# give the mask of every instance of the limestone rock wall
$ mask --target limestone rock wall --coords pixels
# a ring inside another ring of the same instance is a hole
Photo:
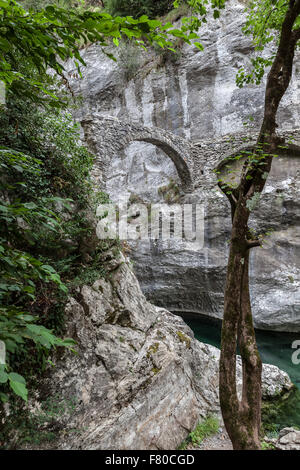
[[[202,52],[192,46],[183,45],[181,55],[176,62],[159,56],[153,52],[136,57],[139,64],[132,79],[126,78],[126,62],[124,58],[117,64],[106,57],[97,46],[88,47],[83,53],[87,66],[83,71],[83,80],[77,78],[72,63],[68,64],[70,83],[74,93],[83,96],[82,104],[76,112],[77,119],[84,122],[88,116],[112,116],[139,128],[146,126],[161,128],[185,139],[199,150],[193,154],[192,176],[195,182],[193,194],[193,201],[205,204],[205,246],[200,252],[188,251],[180,242],[134,242],[130,255],[141,286],[148,299],[172,311],[186,311],[222,317],[223,294],[230,223],[228,202],[216,187],[216,180],[212,170],[230,152],[245,144],[245,137],[250,133],[254,139],[261,119],[264,99],[264,84],[240,89],[235,86],[235,76],[238,69],[249,61],[250,40],[241,34],[241,27],[244,21],[243,4],[232,0],[220,20],[214,21],[202,30],[202,37],[205,48]],[[271,228],[273,232],[264,248],[252,250],[251,293],[256,327],[277,330],[300,331],[299,224],[299,158],[291,155],[281,155],[274,163],[260,206],[254,213],[253,224],[255,228],[265,231]],[[118,146],[124,137],[128,145],[122,144],[118,152],[107,152],[109,158],[100,156],[95,167],[101,186],[107,190],[113,200],[131,196],[146,202],[164,202],[158,189],[172,182],[180,187],[182,182],[174,163],[162,148],[146,140],[141,141],[127,140],[125,127],[119,137]],[[287,134],[291,132],[299,143],[300,83],[299,52],[295,62],[292,82],[279,110],[279,128]],[[105,131],[93,118],[98,131],[92,135],[97,142],[92,148],[98,155]],[[251,114],[254,119],[250,129],[246,130],[243,124]],[[127,63],[135,52],[130,49]]]
[[[145,53],[140,56],[139,51],[127,46],[128,56],[124,56],[124,51],[118,64],[105,56],[97,46],[91,46],[82,52],[88,68],[83,69],[83,80],[79,79],[74,65],[71,61],[67,66],[69,73],[71,87],[75,94],[81,94],[83,102],[77,113],[78,120],[94,112],[129,120],[139,125],[160,127],[193,141],[237,133],[244,130],[243,122],[251,115],[254,119],[254,123],[258,127],[263,110],[264,84],[259,87],[252,85],[240,90],[235,84],[235,76],[240,67],[250,62],[249,55],[252,50],[250,39],[241,33],[241,28],[244,22],[244,4],[236,0],[230,0],[219,20],[211,22],[200,31],[205,51],[200,51],[195,47],[184,44],[177,62],[170,60],[164,61],[155,53]],[[291,84],[279,110],[279,121],[284,129],[299,128],[300,68],[296,58]],[[126,66],[134,60],[138,63],[131,79],[126,78]]]
[[[175,449],[202,418],[212,413],[220,417],[218,390],[218,367],[220,351],[212,346],[201,343],[194,339],[193,333],[180,317],[147,302],[140,289],[139,284],[127,260],[108,252],[103,255],[103,262],[107,269],[106,279],[100,279],[91,286],[82,286],[69,301],[66,312],[68,334],[77,341],[77,355],[68,352],[53,358],[56,367],[49,370],[49,375],[39,388],[39,395],[35,403],[30,403],[34,413],[39,413],[41,400],[54,400],[56,408],[63,409],[65,403],[73,402],[72,412],[55,415],[48,423],[42,422],[43,431],[55,432],[57,439],[50,444],[50,448],[69,449],[116,449],[120,450],[141,449]],[[263,398],[273,398],[289,390],[293,387],[288,375],[272,365],[263,365]],[[240,358],[237,362],[237,377],[238,389],[241,394],[242,371]]]

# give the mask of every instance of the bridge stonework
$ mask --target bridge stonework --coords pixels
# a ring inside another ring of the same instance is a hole
[[[188,193],[192,192],[194,188],[194,154],[200,151],[192,143],[183,138],[161,128],[141,126],[117,119],[114,117],[94,114],[85,118],[81,123],[87,144],[96,156],[93,174],[94,179],[99,180],[105,183],[106,177],[109,173],[111,159],[118,157],[122,158],[126,146],[135,141],[141,141],[152,144],[162,149],[165,153],[173,162],[177,170],[181,183],[183,192]]]
[[[121,120],[115,117],[105,116],[98,113],[86,117],[81,123],[84,133],[85,140],[89,148],[96,156],[93,172],[95,182],[105,186],[106,178],[110,176],[110,164],[113,159],[123,157],[126,146],[135,141],[142,141],[155,145],[164,151],[174,163],[181,182],[181,189],[187,196],[194,191],[216,187],[217,180],[214,169],[220,166],[230,156],[253,147],[257,137],[256,133],[243,133],[232,136],[222,136],[218,138],[198,141],[189,141],[164,129],[153,127],[148,127]],[[281,132],[284,137],[293,136],[297,145],[289,145],[287,150],[283,150],[277,153],[289,154],[296,157],[300,157],[300,130]]]

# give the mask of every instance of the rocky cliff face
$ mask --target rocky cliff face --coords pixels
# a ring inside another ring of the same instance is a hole
[[[190,141],[199,150],[197,164],[193,171],[198,173],[192,196],[194,202],[205,204],[205,245],[201,251],[188,250],[184,244],[172,240],[164,241],[135,242],[132,246],[131,258],[134,262],[134,268],[146,296],[155,303],[172,311],[186,311],[221,317],[227,254],[227,242],[230,231],[229,207],[224,197],[219,191],[212,171],[228,152],[238,150],[247,134],[254,136],[259,125],[263,107],[264,87],[248,86],[241,90],[235,86],[235,75],[240,66],[247,64],[251,47],[250,40],[240,33],[244,19],[243,4],[233,0],[229,5],[221,19],[210,24],[202,33],[205,48],[202,53],[192,46],[183,46],[181,55],[176,62],[154,52],[142,55],[137,51],[122,52],[119,65],[106,58],[95,45],[83,52],[87,64],[82,81],[73,76],[75,68],[69,63],[70,83],[74,93],[83,95],[82,107],[75,113],[80,121],[96,114],[117,117],[121,122],[129,121],[135,126],[155,126],[169,131]],[[254,228],[265,231],[271,228],[273,232],[264,248],[253,250],[251,269],[251,290],[255,323],[258,328],[292,331],[300,331],[299,222],[299,157],[287,152],[275,160],[262,201],[253,215]],[[172,203],[174,185],[179,187],[180,202],[186,201],[178,169],[162,148],[144,139],[132,140],[110,155],[109,148],[104,162],[98,150],[97,168],[101,170],[101,180],[113,200],[126,197],[145,202],[165,201],[167,195],[159,189],[170,186],[168,201]],[[287,134],[291,131],[299,142],[299,127],[300,69],[298,58],[295,63],[293,80],[279,110],[279,125]],[[137,65],[133,78],[128,79],[128,63],[134,59]],[[254,119],[252,127],[246,134],[243,124],[251,114]],[[101,125],[93,136],[94,144],[101,141]],[[120,141],[125,135],[120,133]]]
[[[220,351],[212,346],[201,343],[194,339],[193,333],[180,317],[147,302],[141,291],[137,280],[129,264],[121,254],[118,258],[109,251],[102,256],[107,272],[106,279],[100,279],[92,285],[79,288],[75,297],[70,299],[66,311],[68,334],[77,341],[78,356],[68,352],[53,359],[56,367],[49,372],[49,377],[44,380],[36,401],[30,403],[33,416],[40,416],[41,402],[50,404],[53,412],[45,418],[37,420],[38,431],[41,435],[55,433],[56,441],[46,444],[46,448],[75,449],[175,449],[195,426],[200,419],[212,413],[220,417],[218,390],[218,365]],[[288,391],[293,387],[286,373],[271,365],[263,365],[263,398],[275,398]],[[242,371],[240,358],[237,362],[237,378],[238,388],[241,394]],[[67,413],[71,404],[71,413]]]
[[[71,62],[68,67],[71,79],[70,84],[74,93],[83,95],[84,101],[76,116],[83,117],[93,112],[129,119],[134,123],[142,123],[147,126],[154,126],[163,128],[194,141],[236,133],[244,130],[243,122],[252,115],[258,127],[262,115],[264,95],[264,85],[259,87],[252,85],[240,90],[235,84],[235,76],[240,67],[248,64],[252,48],[250,38],[243,35],[241,29],[245,19],[243,3],[236,0],[231,0],[219,19],[210,23],[200,31],[205,51],[200,51],[195,47],[186,45],[182,47],[177,61],[165,59],[164,55],[153,53],[140,54],[138,50],[128,46],[122,52],[120,62],[115,63],[102,54],[97,46],[90,47],[82,53],[88,67],[83,71],[83,80],[71,76],[76,70]],[[298,128],[300,113],[299,107],[300,75],[299,61],[295,60],[293,80],[279,110],[279,122],[284,129]]]

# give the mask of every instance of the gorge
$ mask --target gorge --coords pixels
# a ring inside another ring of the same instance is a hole
[[[226,245],[229,235],[229,207],[217,186],[213,170],[232,153],[239,151],[253,142],[261,114],[263,99],[263,87],[251,86],[241,89],[235,86],[236,70],[247,61],[251,43],[241,32],[244,5],[233,0],[222,18],[209,26],[209,31],[203,30],[205,50],[197,53],[192,46],[184,45],[182,56],[174,63],[170,59],[161,64],[159,55],[130,50],[129,54],[137,56],[139,73],[129,80],[124,78],[124,64],[116,64],[104,56],[96,46],[89,47],[83,54],[87,67],[83,72],[83,80],[75,78],[71,62],[68,67],[71,87],[74,94],[81,94],[83,101],[75,116],[83,125],[89,145],[97,155],[96,176],[102,171],[106,190],[113,201],[126,197],[147,203],[164,201],[165,195],[158,190],[165,188],[171,203],[174,196],[172,186],[178,186],[181,199],[205,204],[205,244],[200,253],[184,250],[178,241],[133,242],[131,256],[143,291],[149,300],[172,311],[191,312],[222,318],[222,297],[227,256]],[[264,248],[253,250],[251,268],[251,289],[255,326],[262,329],[300,332],[299,289],[299,239],[297,235],[299,224],[299,151],[284,152],[275,162],[259,210],[255,210],[253,217],[253,228],[273,232]],[[285,135],[294,137],[294,143],[299,143],[299,67],[296,59],[293,79],[279,112],[279,121]],[[151,131],[154,126],[172,133],[175,142],[183,137],[185,141],[182,157],[187,160],[193,180],[193,190],[183,185],[184,171],[167,151],[161,143],[137,134],[142,125]],[[109,116],[117,118],[118,128],[109,138],[106,124],[115,122]],[[123,144],[113,152],[105,150],[102,158],[100,148],[111,149],[112,140]],[[129,126],[133,126],[134,130],[132,137],[124,141]],[[242,125],[250,122],[250,129]],[[246,121],[251,114],[253,121]]]
[[[217,182],[220,177],[225,182],[239,181],[246,155],[253,152],[263,113],[265,82],[237,87],[236,75],[241,66],[249,66],[254,49],[250,38],[241,32],[245,21],[245,0],[229,0],[222,14],[200,28],[203,49],[176,38],[176,52],[153,45],[144,50],[131,41],[120,41],[108,32],[110,46],[105,45],[93,26],[94,2],[82,7],[70,5],[69,16],[50,6],[46,12],[47,21],[75,21],[76,53],[70,53],[70,36],[66,41],[66,55],[58,42],[57,55],[65,61],[58,96],[68,95],[65,107],[36,80],[34,65],[27,92],[42,93],[27,101],[26,94],[9,90],[7,106],[0,109],[0,138],[1,190],[4,196],[0,208],[0,262],[9,265],[1,270],[0,298],[8,301],[0,311],[0,339],[7,351],[7,363],[0,364],[0,445],[12,449],[109,450],[170,450],[191,448],[192,434],[204,420],[215,418],[219,435],[224,427],[220,406],[219,380],[220,330],[224,308],[224,292],[231,231],[231,209]],[[262,425],[257,447],[300,450],[300,366],[292,355],[300,342],[300,52],[296,50],[292,80],[278,111],[279,134],[285,138],[285,145],[279,147],[261,197],[251,209],[251,235],[265,234],[263,245],[250,251],[250,294],[259,352],[262,358]],[[190,206],[203,208],[203,246],[176,236],[175,222],[168,219],[170,238],[152,237],[150,207],[156,204],[164,205],[166,218],[178,207]],[[133,211],[123,219],[137,233],[138,204],[147,209],[145,238],[100,240],[98,228],[106,213],[97,210],[102,204],[125,204]],[[245,396],[245,369],[243,349],[234,347],[232,354],[238,401]],[[44,81],[54,86],[49,68],[55,61],[47,55]],[[77,11],[85,28],[91,28],[83,47]],[[178,27],[181,15],[169,9],[167,15]],[[78,51],[86,63],[78,72]],[[133,19],[127,27],[136,27]]]

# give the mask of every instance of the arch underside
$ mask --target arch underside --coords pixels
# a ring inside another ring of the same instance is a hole
[[[173,162],[176,168],[179,177],[181,182],[183,191],[187,192],[191,192],[193,189],[193,184],[191,174],[188,166],[184,158],[184,152],[173,145],[158,138],[151,136],[133,136],[128,139],[127,146],[134,142],[142,142],[149,143],[157,147],[163,151]],[[127,147],[125,144],[123,148]]]
[[[192,192],[194,188],[193,179],[193,159],[191,149],[191,143],[183,138],[161,128],[143,126],[119,120],[119,118],[94,114],[81,121],[85,134],[85,138],[93,152],[97,154],[97,165],[102,174],[103,179],[105,180],[110,168],[111,156],[119,157],[127,145],[134,142],[143,142],[152,144],[160,149],[171,159],[174,164],[180,180],[183,192],[188,193]]]

